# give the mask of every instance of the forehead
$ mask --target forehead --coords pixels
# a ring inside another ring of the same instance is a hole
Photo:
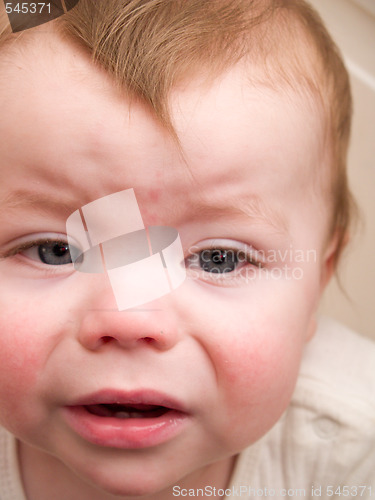
[[[39,38],[14,53],[3,74],[7,81],[6,89],[2,83],[0,93],[2,112],[0,131],[6,142],[1,153],[3,160],[0,174],[10,187],[9,176],[24,190],[32,186],[53,190],[61,198],[77,198],[77,207],[104,195],[131,187],[139,193],[165,192],[172,191],[194,205],[229,206],[235,199],[240,203],[250,199],[261,199],[273,204],[275,213],[281,207],[292,212],[298,203],[305,206],[314,199],[315,172],[322,167],[324,152],[320,116],[312,101],[301,94],[249,84],[245,67],[239,65],[222,75],[209,85],[202,79],[196,78],[174,89],[170,97],[172,120],[181,143],[181,151],[145,106],[135,101],[131,103],[123,92],[116,90],[108,75],[93,65],[79,49],[61,42],[58,38],[50,34],[48,39]],[[27,155],[18,141],[25,136],[32,155]],[[6,165],[12,165],[11,172],[6,172]]]
[[[318,106],[311,97],[301,91],[295,92],[289,87],[274,88],[266,84],[250,85],[247,73],[247,63],[232,68],[222,75],[211,85],[206,85],[204,81],[198,78],[173,92],[171,101],[175,126],[187,149],[192,142],[196,148],[210,152],[215,157],[221,157],[225,161],[226,157],[232,157],[236,152],[247,153],[255,158],[261,170],[273,170],[273,167],[281,173],[283,164],[288,165],[293,169],[294,178],[303,182],[309,174],[313,173],[321,162],[321,157],[324,153],[323,146],[324,141],[320,110]],[[302,151],[310,153],[303,158],[297,157]]]

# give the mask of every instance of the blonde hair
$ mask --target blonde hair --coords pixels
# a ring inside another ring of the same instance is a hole
[[[332,204],[330,235],[335,235],[337,243],[334,259],[336,265],[344,247],[355,205],[348,187],[346,171],[346,161],[351,119],[351,95],[348,75],[336,46],[324,26],[318,14],[303,0],[80,0],[76,7],[54,22],[61,35],[77,41],[91,54],[92,60],[110,72],[117,84],[148,104],[162,124],[173,134],[174,132],[168,108],[168,98],[171,90],[177,83],[204,69],[213,78],[245,57],[258,67],[263,68],[265,77],[271,85],[286,84],[295,89],[303,87],[318,98],[324,109],[331,158],[330,183],[330,196]],[[0,43],[12,38],[9,29],[2,33],[0,25]]]

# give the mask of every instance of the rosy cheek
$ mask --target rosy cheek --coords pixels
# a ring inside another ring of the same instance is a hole
[[[37,328],[30,318],[18,313],[16,320],[9,315],[0,317],[0,329],[1,333],[0,344],[0,397],[27,392],[34,383],[38,374],[39,366],[42,361],[39,354],[40,348],[40,343],[42,339],[38,339],[35,330]]]
[[[279,336],[271,332],[251,341],[247,346],[243,344],[227,353],[222,361],[222,375],[227,393],[232,401],[236,400],[241,407],[248,402],[250,406],[264,404],[276,410],[287,402],[293,389],[297,375],[300,361],[303,343],[297,339],[293,339],[288,336],[288,332],[278,332]]]
[[[298,349],[286,356],[280,355],[280,345],[276,342],[263,341],[252,345],[248,350],[244,349],[232,351],[230,359],[223,363],[221,376],[225,379],[221,407],[226,409],[220,417],[221,425],[228,430],[228,436],[231,436],[228,446],[234,449],[239,449],[257,440],[273,426],[287,407],[294,387],[299,365],[299,354]]]

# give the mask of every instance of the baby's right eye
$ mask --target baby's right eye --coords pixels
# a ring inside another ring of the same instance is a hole
[[[51,241],[47,240],[38,244],[35,242],[29,247],[19,253],[33,260],[39,261],[46,265],[55,266],[66,265],[72,263],[72,258],[70,252],[69,245],[67,242],[57,241]]]
[[[28,260],[35,262],[35,264],[43,267],[47,266],[57,268],[61,266],[65,266],[70,265],[78,259],[82,252],[77,247],[73,246],[67,242],[66,235],[61,235],[56,233],[48,234],[49,233],[24,238],[7,251],[0,257],[4,258],[17,257],[21,258],[24,262]]]

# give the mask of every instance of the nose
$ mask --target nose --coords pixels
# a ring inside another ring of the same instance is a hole
[[[163,297],[135,308],[119,311],[116,304],[109,282],[103,283],[103,274],[101,286],[92,287],[89,301],[85,301],[85,306],[81,313],[78,328],[78,340],[85,349],[94,351],[98,350],[108,343],[127,349],[132,349],[147,345],[159,350],[167,350],[173,347],[178,341],[180,335],[176,313],[172,304],[174,299],[170,296]]]

